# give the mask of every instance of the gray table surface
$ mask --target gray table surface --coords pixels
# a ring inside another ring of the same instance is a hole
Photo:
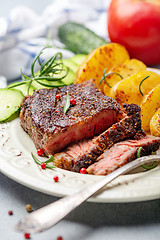
[[[87,202],[83,204],[63,220],[53,227],[45,232],[37,234],[31,235],[31,239],[36,240],[56,240],[58,236],[62,236],[64,240],[97,240],[101,239],[118,240],[126,239],[133,240],[156,240],[160,239],[160,199],[152,201],[134,203],[91,203]],[[0,173],[0,185],[1,183],[0,192],[0,240],[20,240],[24,239],[23,233],[17,233],[14,228],[17,222],[28,214],[25,208],[26,204],[31,204],[34,210],[46,205],[58,199],[58,198],[35,191],[17,183]],[[31,0],[6,0],[4,1],[0,0],[1,5],[0,12],[0,16],[6,16],[12,8],[19,4],[22,4],[30,7],[38,13],[41,13],[46,5],[52,2],[49,0],[43,0],[39,1]],[[8,213],[9,209],[13,211],[13,215],[11,217]]]

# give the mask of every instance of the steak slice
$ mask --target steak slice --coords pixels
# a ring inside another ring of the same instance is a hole
[[[46,89],[42,89],[34,92],[33,96],[28,96],[23,99],[21,106],[20,119],[20,123],[22,127],[31,137],[36,147],[37,148],[42,148],[46,156],[52,155],[65,149],[69,144],[78,142],[79,141],[90,138],[101,133],[112,125],[120,120],[124,115],[121,107],[116,101],[109,97],[103,95],[96,87],[96,86],[92,80],[86,82],[62,87],[63,88]],[[76,105],[70,107],[67,113],[64,113],[64,107],[66,100],[67,90],[71,98],[76,99]]]
[[[99,175],[106,175],[112,172],[118,168],[133,160],[137,158],[137,152],[140,146],[141,148],[142,146],[141,156],[148,155],[155,151],[159,149],[160,143],[160,138],[151,136],[147,136],[138,140],[128,140],[121,142],[118,143],[114,145],[109,149],[104,151],[104,152],[101,156],[97,158],[97,162],[91,165],[87,168],[87,172],[90,174]]]
[[[81,142],[75,145],[73,145],[67,148],[64,152],[60,153],[54,155],[54,159],[53,164],[64,169],[79,172],[82,167],[86,168],[95,162],[98,157],[104,152],[104,150],[109,148],[115,143],[125,139],[133,137],[138,138],[139,138],[146,135],[145,134],[141,129],[140,107],[138,105],[132,104],[124,104],[124,108],[126,109],[127,115],[121,120],[113,125],[97,137],[91,140]]]

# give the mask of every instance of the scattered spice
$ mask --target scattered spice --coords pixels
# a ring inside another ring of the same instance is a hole
[[[38,156],[42,156],[44,152],[43,149],[37,149],[37,154]]]
[[[9,211],[8,212],[9,215],[13,215],[13,211],[11,210]]]
[[[70,104],[75,105],[76,105],[76,99],[73,98],[70,100]]]
[[[80,171],[81,174],[86,174],[87,173],[86,168],[81,168]]]
[[[26,208],[27,212],[32,212],[32,205],[28,204],[27,203]]]
[[[57,175],[53,177],[54,181],[57,182],[59,181],[59,177]]]
[[[28,233],[24,233],[25,240],[26,239],[30,239],[30,234]]]

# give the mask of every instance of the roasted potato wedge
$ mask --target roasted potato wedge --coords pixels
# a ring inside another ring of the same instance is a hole
[[[154,88],[150,91],[148,95],[145,96],[142,102],[141,107],[141,111],[142,127],[145,131],[149,132],[150,130],[150,123],[151,119],[155,113],[160,107],[160,84]]]
[[[111,43],[102,46],[96,49],[89,54],[84,61],[79,67],[76,74],[75,83],[80,83],[87,80],[94,79],[95,79],[97,87],[102,90],[102,85],[99,85],[99,82],[103,75],[104,69],[105,69],[107,68],[107,72],[114,66],[125,61],[125,60],[130,59],[129,55],[126,49],[122,45],[115,43]]]
[[[160,137],[160,108],[159,108],[156,113],[155,113],[151,119],[150,124],[150,131],[152,135]]]
[[[113,97],[112,94],[112,90],[111,92],[112,87],[122,80],[123,79],[121,78],[125,79],[132,75],[144,70],[147,68],[145,64],[142,62],[136,59],[131,59],[124,61],[124,62],[117,65],[111,68],[111,70],[107,73],[111,75],[108,75],[105,79],[105,81],[109,84],[107,85],[103,80],[103,90],[104,94],[108,96]],[[119,76],[122,76],[122,78],[121,77]],[[119,73],[120,75],[118,75]]]
[[[112,97],[116,99],[119,103],[134,103],[140,105],[144,95],[146,95],[155,87],[159,84],[160,84],[160,75],[157,74],[157,73],[150,71],[144,70],[125,79],[119,82],[111,89],[112,95]],[[146,79],[143,81],[141,80]]]

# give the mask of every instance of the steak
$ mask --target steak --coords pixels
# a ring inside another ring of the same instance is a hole
[[[160,138],[151,136],[147,136],[138,140],[128,140],[121,142],[118,143],[114,145],[109,149],[104,151],[104,153],[99,157],[97,159],[95,163],[91,165],[87,168],[87,172],[90,174],[99,175],[106,175],[112,172],[118,168],[133,160],[137,158],[137,152],[140,146],[141,148],[142,146],[141,156],[148,155],[152,153],[153,152],[157,151],[160,145]]]
[[[79,172],[82,167],[86,168],[95,162],[100,155],[107,149],[108,149],[113,145],[118,142],[127,138],[133,137],[137,139],[144,137],[146,135],[141,128],[140,106],[133,104],[124,104],[124,108],[127,114],[123,119],[113,125],[98,136],[93,139],[84,141],[79,143],[75,145],[75,144],[67,148],[64,152],[55,154],[53,163],[58,167],[69,170]]]
[[[36,147],[37,148],[42,148],[46,156],[52,155],[63,150],[72,143],[76,143],[82,140],[92,138],[101,133],[117,122],[125,116],[122,108],[116,101],[109,97],[103,95],[96,87],[95,82],[91,80],[83,83],[65,86],[60,88],[48,89],[42,89],[35,91],[33,95],[24,98],[21,105],[20,118],[20,123],[22,127],[31,137]],[[71,98],[76,99],[76,105],[71,105],[66,114],[64,111],[64,107],[66,100],[67,90]]]

